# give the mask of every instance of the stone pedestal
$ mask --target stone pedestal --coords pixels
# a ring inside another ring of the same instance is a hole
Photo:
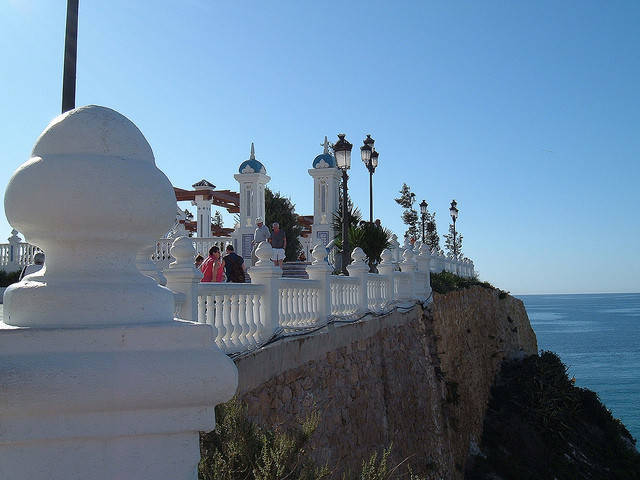
[[[0,479],[102,480],[125,479],[148,480],[195,480],[199,454],[198,431],[214,428],[214,405],[232,397],[238,381],[234,363],[214,346],[210,326],[173,320],[174,294],[136,269],[136,253],[167,231],[174,221],[176,202],[171,183],[156,166],[151,148],[135,125],[117,112],[104,107],[88,106],[67,112],[53,120],[37,141],[30,159],[15,172],[5,193],[5,210],[10,224],[47,252],[46,267],[5,291],[4,320],[0,329]],[[133,202],[132,196],[145,198],[145,202]]]

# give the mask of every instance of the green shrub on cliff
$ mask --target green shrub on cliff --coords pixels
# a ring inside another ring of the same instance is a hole
[[[235,398],[228,403],[216,406],[216,429],[208,433],[201,433],[200,440],[201,460],[199,464],[199,480],[321,480],[331,478],[335,476],[328,466],[318,467],[308,454],[308,441],[318,426],[321,416],[316,412],[300,423],[299,428],[285,432],[277,427],[272,430],[258,426],[247,418],[246,408]],[[410,480],[424,480],[412,472],[410,466],[406,475],[403,470],[405,462],[390,468],[388,461],[391,453],[391,447],[387,447],[380,456],[375,451],[370,458],[363,461],[361,473],[357,476],[347,472],[341,476],[342,480],[389,480],[393,478],[406,478]]]
[[[485,420],[481,448],[482,454],[474,457],[473,465],[465,478],[481,480],[497,478],[570,480],[584,478],[596,480],[640,479],[640,454],[634,447],[635,441],[621,422],[613,417],[592,391],[574,386],[573,380],[568,378],[566,367],[553,352],[542,352],[540,356],[532,356],[523,360],[505,363],[492,390],[489,406]]]
[[[443,271],[439,273],[431,273],[431,286],[433,291],[441,294],[445,294],[451,291],[459,290],[469,288],[473,286],[480,286],[489,289],[495,289],[494,286],[487,282],[482,282],[475,277],[469,278],[461,277],[449,272]]]

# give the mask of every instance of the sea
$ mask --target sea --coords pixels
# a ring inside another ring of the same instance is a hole
[[[621,420],[640,445],[640,293],[627,294],[574,294],[552,295],[521,295],[515,296],[523,301],[531,323],[537,337],[539,350],[546,350],[556,352],[568,368],[568,375],[576,378],[576,385],[595,391],[613,416]]]

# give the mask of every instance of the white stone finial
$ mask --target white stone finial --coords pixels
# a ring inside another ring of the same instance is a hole
[[[252,160],[255,160],[255,153],[254,144],[252,141],[251,145],[250,158],[248,159]]]
[[[408,264],[414,264],[415,262],[414,254],[412,249],[410,248],[406,248],[402,255],[403,257],[403,263]]]
[[[321,244],[316,244],[313,249],[312,252],[312,256],[313,260],[312,264],[315,265],[326,263],[326,255],[327,257],[326,248]]]
[[[267,266],[271,265],[271,258],[273,253],[273,249],[270,243],[263,241],[258,246],[255,252],[256,256],[259,260],[256,262],[256,266]]]
[[[366,255],[362,249],[361,247],[355,247],[352,252],[351,257],[354,263],[361,263],[366,261]]]
[[[388,249],[384,249],[381,253],[380,257],[381,261],[380,265],[385,265],[394,263],[393,262],[393,253]]]
[[[177,204],[171,183],[156,166],[151,148],[138,128],[124,116],[106,107],[86,106],[64,113],[50,123],[36,142],[29,160],[18,168],[8,184],[5,195],[5,211],[10,224],[23,233],[26,240],[47,251],[47,268],[28,280],[13,285],[5,291],[4,322],[10,325],[26,327],[79,327],[97,325],[155,323],[172,321],[173,299],[172,293],[138,271],[135,265],[136,253],[163,235],[173,225]],[[144,198],[144,202],[135,201],[132,195]]]

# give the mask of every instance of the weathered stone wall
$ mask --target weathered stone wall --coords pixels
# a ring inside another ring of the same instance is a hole
[[[406,459],[421,472],[431,472],[434,478],[460,478],[470,444],[479,440],[490,387],[502,357],[536,353],[536,340],[521,302],[511,297],[500,299],[497,291],[478,288],[435,296],[433,305],[425,312],[419,306],[406,313],[397,312],[381,317],[370,317],[358,323],[330,327],[310,335],[287,339],[236,360],[240,378],[239,394],[248,407],[250,417],[263,425],[288,427],[315,410],[321,412],[321,421],[312,441],[313,455],[320,463],[327,463],[339,473],[344,469],[358,470],[363,459],[393,443],[393,461],[399,462]]]

